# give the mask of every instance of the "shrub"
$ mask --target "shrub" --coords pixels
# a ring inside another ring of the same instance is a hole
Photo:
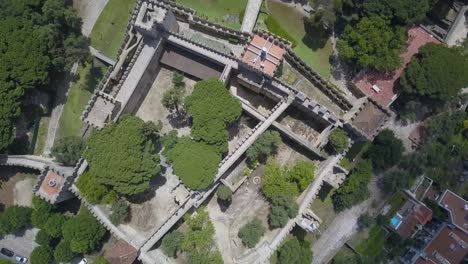
[[[119,197],[118,197],[117,193],[113,190],[112,190],[106,194],[102,198],[101,203],[106,205],[113,204],[117,201]]]
[[[256,217],[241,228],[238,233],[238,237],[242,240],[242,243],[246,246],[250,248],[253,248],[258,242],[265,232],[266,230],[262,223],[260,219]]]
[[[109,192],[107,188],[105,186],[98,183],[93,176],[93,175],[88,172],[86,172],[81,175],[80,176],[76,182],[76,185],[80,191],[80,194],[84,197],[85,197],[88,202],[92,204],[96,204],[100,203],[103,197]]]
[[[276,131],[266,131],[260,136],[252,146],[247,149],[246,154],[247,158],[251,161],[259,160],[264,161],[270,156],[276,153],[281,142],[280,134]]]
[[[273,16],[269,15],[264,21],[267,27],[270,32],[279,36],[291,42],[292,48],[293,48],[297,46],[297,42],[287,31],[282,28],[280,24]]]
[[[228,40],[230,43],[234,44],[238,44],[239,42],[239,40],[238,39],[233,37],[229,37]]]
[[[298,205],[289,197],[281,196],[277,196],[272,199],[270,212],[268,216],[270,226],[273,228],[281,227],[285,226],[288,220],[296,216],[298,211]]]
[[[47,221],[50,216],[52,211],[55,208],[51,204],[43,200],[37,196],[33,196],[32,203],[33,211],[32,209],[31,217],[31,221],[32,223],[35,227],[42,228],[43,226]]]
[[[271,200],[275,197],[280,196],[289,197],[293,197],[297,195],[299,191],[297,186],[295,183],[288,180],[288,170],[281,168],[280,164],[272,163],[268,163],[265,167],[264,175],[262,178],[262,192],[266,198]]]
[[[223,184],[218,187],[217,192],[218,199],[228,202],[231,201],[232,197],[232,193],[231,189]]]
[[[33,250],[30,256],[31,264],[49,264],[52,260],[52,251],[49,247],[43,246],[39,246]]]
[[[339,128],[337,128],[331,132],[329,136],[329,140],[330,144],[335,152],[339,153],[345,150],[346,148],[349,144],[349,139],[346,133],[343,129]]]
[[[165,254],[169,256],[174,258],[177,256],[177,252],[181,249],[181,245],[184,239],[184,234],[179,231],[174,231],[164,236],[163,240],[162,241],[162,249]]]
[[[73,258],[76,254],[71,250],[69,242],[62,240],[56,247],[54,251],[54,258],[57,262],[64,263],[69,263]]]
[[[67,165],[75,165],[80,158],[82,153],[86,147],[85,143],[81,137],[71,136],[72,137],[67,137],[59,139],[54,145],[52,149],[52,154],[58,161]]]
[[[118,225],[125,221],[128,215],[128,209],[129,211],[128,205],[126,201],[122,199],[119,199],[112,207],[112,212],[110,218],[111,222],[116,225]]]
[[[13,206],[6,209],[0,216],[0,234],[3,235],[16,233],[30,224],[31,224],[31,212],[32,212],[31,208],[20,206]]]
[[[315,169],[315,165],[309,162],[303,161],[299,161],[289,170],[288,175],[288,180],[297,184],[298,190],[301,191],[305,190],[312,181],[314,179]]]
[[[52,239],[52,237],[45,232],[45,231],[41,229],[37,234],[35,238],[36,243],[42,246],[50,246]]]

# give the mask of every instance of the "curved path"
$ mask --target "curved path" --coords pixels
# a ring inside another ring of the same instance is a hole
[[[249,0],[246,7],[244,17],[242,22],[241,31],[246,32],[250,32],[254,29],[258,14],[260,10],[262,4],[262,0]]]
[[[9,166],[16,166],[34,169],[42,171],[47,167],[52,168],[66,175],[71,175],[74,171],[74,167],[69,167],[60,165],[54,162],[52,159],[39,156],[29,155],[0,155],[0,165]]]

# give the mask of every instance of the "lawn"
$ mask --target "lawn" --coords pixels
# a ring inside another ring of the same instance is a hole
[[[311,206],[311,210],[322,220],[322,224],[320,225],[320,229],[322,232],[325,231],[336,216],[333,205],[332,200],[332,196],[335,191],[330,185],[324,184],[320,190],[317,198],[313,202]]]
[[[104,68],[103,66],[96,66],[93,72],[90,64],[79,67],[77,74],[77,80],[72,84],[60,121],[58,133],[58,137],[61,138],[71,136],[78,136],[83,123],[80,117],[91,96],[93,91],[102,75]]]
[[[124,39],[127,24],[131,16],[131,12],[135,4],[136,0],[110,0],[100,15],[93,28],[91,34],[91,46],[101,51],[106,55],[116,60],[119,47],[120,47]]]
[[[177,0],[178,3],[195,10],[197,15],[201,17],[207,17],[211,21],[222,24],[231,28],[240,29],[242,21],[235,21],[235,19],[229,20],[225,20],[223,17],[226,15],[238,16],[241,11],[245,9],[248,1],[246,0]]]
[[[355,249],[361,254],[365,256],[375,257],[379,256],[382,252],[384,248],[385,236],[385,232],[379,225],[375,225],[370,229],[368,237],[361,242]]]
[[[294,49],[295,53],[318,72],[322,76],[327,79],[329,78],[331,69],[329,58],[332,53],[332,47],[330,39],[325,43],[321,43],[320,38],[308,38],[307,39],[303,21],[303,15],[293,7],[276,1],[268,1],[268,8],[270,13],[293,38],[297,41],[297,45]]]
[[[42,117],[41,117],[39,121],[39,125],[37,129],[35,142],[34,151],[33,150],[34,155],[42,155],[43,149],[44,151],[45,142],[47,138],[48,129],[50,117],[44,116]]]

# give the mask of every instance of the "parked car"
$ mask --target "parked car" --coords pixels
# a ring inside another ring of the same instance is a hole
[[[12,250],[5,248],[1,248],[0,251],[0,253],[8,257],[12,257],[14,256],[14,252]]]
[[[86,258],[84,258],[77,264],[87,264],[88,262]]]
[[[28,259],[27,258],[22,256],[16,255],[15,258],[17,262],[22,263],[28,263]]]

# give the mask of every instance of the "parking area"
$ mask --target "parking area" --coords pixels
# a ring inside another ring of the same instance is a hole
[[[0,241],[0,248],[6,248],[14,252],[15,255],[23,256],[29,258],[34,248],[39,245],[35,242],[36,233],[40,230],[36,228],[31,228],[33,229],[28,229],[19,233],[15,235],[8,235],[3,237]],[[0,258],[8,260],[16,264],[15,258],[10,258],[0,253]]]

